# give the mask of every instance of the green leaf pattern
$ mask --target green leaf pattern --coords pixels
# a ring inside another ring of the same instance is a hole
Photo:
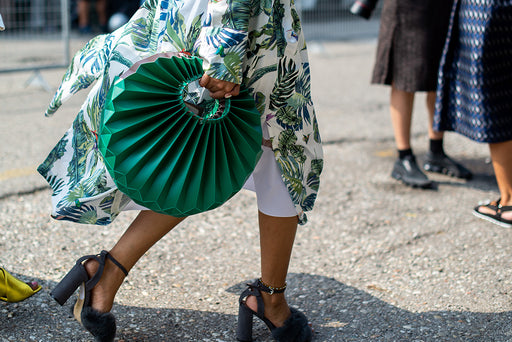
[[[107,93],[113,80],[137,61],[160,52],[187,52],[202,57],[204,70],[213,77],[243,84],[253,92],[258,109],[262,115],[262,122],[267,128],[277,162],[282,172],[282,177],[294,203],[301,223],[307,222],[305,212],[312,209],[319,189],[319,178],[323,168],[321,141],[311,99],[309,66],[299,18],[292,0],[146,0],[129,22],[115,32],[95,37],[76,53],[64,75],[61,83],[47,109],[46,115],[51,116],[68,99],[80,90],[89,88],[89,94],[79,111],[72,126],[37,169],[53,189],[53,218],[76,222],[101,225],[109,224],[131,200],[119,191],[105,168],[103,157],[98,150],[96,138]],[[191,91],[189,101],[202,101],[197,92]]]

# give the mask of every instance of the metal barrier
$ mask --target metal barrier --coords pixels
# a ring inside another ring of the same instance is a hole
[[[366,20],[351,13],[349,10],[355,0],[295,0],[297,8],[300,14],[303,28],[305,36],[308,41],[325,41],[344,40],[359,39],[369,37],[377,37],[379,26],[379,19],[382,3],[384,1],[379,1],[370,19]]]
[[[68,65],[70,60],[70,42],[69,11],[68,0],[0,0],[0,11],[5,27],[5,31],[0,32],[0,73],[14,72],[60,68]]]
[[[70,12],[70,4],[75,6],[75,1],[71,0],[0,0],[0,10],[6,29],[0,33],[0,73],[26,71],[34,70],[36,73],[44,69],[67,67],[70,60]],[[371,20],[365,20],[348,12],[354,0],[296,0],[296,4],[301,17],[307,41],[356,39],[365,36],[376,36],[378,32],[378,26],[379,6],[375,11]]]

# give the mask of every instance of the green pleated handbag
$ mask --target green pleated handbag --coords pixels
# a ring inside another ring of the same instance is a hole
[[[135,202],[154,211],[178,217],[187,216],[216,208],[224,203],[241,189],[254,168],[261,154],[262,133],[260,123],[260,114],[256,108],[254,100],[247,90],[241,90],[240,95],[220,101],[205,101],[205,105],[191,106],[183,100],[184,87],[203,76],[202,62],[200,58],[183,55],[173,55],[163,53],[137,63],[120,77],[115,79],[109,91],[102,116],[98,144],[108,170],[118,188]]]

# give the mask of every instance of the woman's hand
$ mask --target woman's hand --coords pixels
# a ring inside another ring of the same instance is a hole
[[[209,76],[205,73],[201,78],[199,82],[199,85],[209,90],[211,97],[215,99],[228,98],[239,95],[240,89],[240,85],[238,84],[213,78]]]

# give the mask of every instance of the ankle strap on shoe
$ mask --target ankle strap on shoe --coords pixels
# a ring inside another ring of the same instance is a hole
[[[260,290],[270,294],[271,295],[275,293],[283,293],[285,290],[287,286],[287,283],[285,282],[284,286],[280,287],[274,287],[267,284],[263,282],[261,278],[259,278],[256,284],[256,287]]]
[[[128,272],[124,266],[113,257],[110,253],[106,251],[102,251],[102,255],[104,253],[108,259],[114,263],[125,275],[126,276],[128,276]]]

